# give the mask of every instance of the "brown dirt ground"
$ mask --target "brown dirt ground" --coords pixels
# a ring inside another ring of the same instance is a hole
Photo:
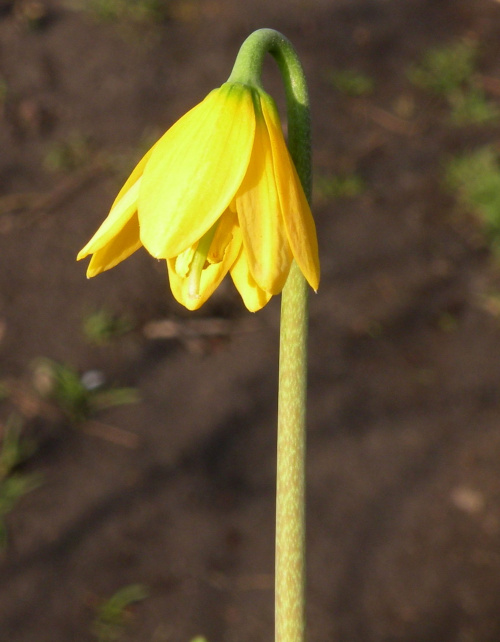
[[[273,535],[276,390],[279,299],[254,316],[246,313],[228,282],[198,314],[187,315],[167,292],[164,266],[141,251],[117,268],[88,282],[74,256],[103,218],[126,173],[147,143],[228,76],[239,45],[254,28],[277,27],[295,43],[308,75],[313,108],[315,172],[356,172],[365,180],[367,191],[355,198],[317,201],[315,208],[324,274],[319,294],[311,297],[308,481],[308,614],[310,639],[319,642],[497,642],[500,638],[500,324],[484,302],[500,280],[481,236],[443,186],[443,161],[450,155],[500,138],[499,127],[455,127],[448,124],[443,103],[410,85],[405,70],[430,47],[467,35],[481,43],[480,71],[497,102],[500,73],[500,4],[492,0],[318,0],[235,3],[228,0],[179,0],[171,4],[169,20],[146,26],[98,21],[64,1],[42,2],[47,14],[37,29],[28,28],[26,2],[0,2],[0,77],[8,88],[0,110],[0,263],[1,377],[10,382],[11,393],[1,404],[3,422],[16,409],[39,448],[20,471],[40,474],[42,485],[24,497],[7,516],[8,545],[0,557],[0,642],[84,642],[98,639],[91,630],[97,606],[126,584],[143,583],[150,596],[130,610],[122,641],[186,642],[201,633],[211,642],[248,642],[273,638]],[[43,356],[69,364],[81,372],[99,369],[110,383],[138,387],[142,402],[107,410],[76,430],[37,397],[31,389],[33,359]],[[84,316],[103,307],[135,319],[135,330],[101,347],[89,345],[81,329]],[[338,94],[325,77],[331,68],[354,68],[375,78],[375,92],[357,100]],[[72,172],[48,169],[44,160],[56,144],[85,139],[84,161]],[[225,320],[224,336],[182,335],[191,318]],[[174,321],[179,336],[153,340],[144,336],[144,325],[159,318]],[[271,58],[265,85],[283,101]]]

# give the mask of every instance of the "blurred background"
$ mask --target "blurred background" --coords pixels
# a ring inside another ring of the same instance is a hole
[[[308,481],[308,638],[317,642],[497,642],[500,638],[500,4],[494,0],[252,0],[0,0],[0,640],[4,642],[188,642],[201,635],[210,642],[248,642],[273,638],[274,487],[279,297],[254,316],[245,310],[229,279],[198,313],[187,313],[169,294],[165,265],[140,251],[116,268],[89,281],[75,256],[105,217],[118,190],[139,158],[175,120],[228,78],[240,44],[256,27],[274,27],[293,40],[310,82],[314,145],[314,205],[322,262],[322,284],[311,298]],[[283,92],[273,59],[268,58],[264,84],[283,110]]]

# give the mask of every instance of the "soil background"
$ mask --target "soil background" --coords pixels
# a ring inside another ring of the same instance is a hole
[[[317,642],[498,642],[500,638],[500,321],[490,295],[500,289],[497,267],[478,224],[443,184],[443,163],[451,156],[500,139],[499,125],[458,127],[450,124],[444,101],[412,85],[406,71],[431,48],[466,37],[479,43],[478,73],[492,102],[500,102],[500,4],[492,0],[342,0],[276,1],[180,0],[167,4],[163,20],[103,20],[90,10],[91,3],[0,1],[0,352],[4,397],[0,408],[3,430],[15,414],[35,449],[15,473],[39,475],[40,483],[5,515],[8,538],[0,557],[0,642],[124,641],[186,642],[201,634],[210,642],[246,642],[272,639],[275,434],[279,316],[279,296],[255,316],[245,311],[230,281],[198,312],[190,315],[174,301],[168,289],[164,264],[140,251],[118,267],[88,282],[76,255],[102,221],[125,177],[148,146],[173,122],[228,77],[239,46],[252,29],[276,27],[293,41],[311,84],[315,176],[357,174],[366,186],[360,195],[339,197],[317,193],[314,206],[322,260],[322,280],[318,295],[311,295],[308,464],[308,638]],[[141,401],[97,412],[75,427],[56,403],[40,394],[40,357],[101,377],[108,386],[137,388]],[[98,633],[95,622],[99,607],[123,587],[135,584],[147,586],[148,596],[125,610],[123,627]],[[134,328],[100,346],[89,341],[82,328],[89,315],[104,310],[131,321]],[[372,94],[349,97],[332,87],[331,71],[351,68],[374,79]],[[283,94],[272,58],[268,58],[264,84],[283,108]]]

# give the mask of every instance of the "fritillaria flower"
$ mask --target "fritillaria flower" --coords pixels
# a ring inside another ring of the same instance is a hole
[[[154,257],[166,260],[171,289],[175,298],[189,310],[197,309],[208,299],[228,272],[249,311],[259,310],[275,295],[281,292],[287,278],[291,264],[294,259],[310,285],[316,291],[319,281],[319,262],[315,226],[307,200],[285,142],[277,109],[271,97],[260,88],[237,82],[227,82],[211,93],[173,125],[147,153],[137,165],[116,198],[109,214],[95,234],[78,255],[78,260],[92,254],[86,276],[92,277],[117,265],[142,246]]]

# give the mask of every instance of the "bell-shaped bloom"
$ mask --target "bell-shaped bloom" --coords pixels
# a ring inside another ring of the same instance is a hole
[[[294,258],[310,286],[316,291],[319,281],[319,262],[315,226],[309,206],[283,136],[279,116],[272,98],[262,90],[236,82],[227,82],[208,96],[173,125],[139,162],[114,201],[110,213],[92,238],[78,255],[78,260],[92,254],[86,276],[91,277],[115,266],[142,246],[154,257],[166,260],[171,289],[176,299],[190,310],[198,309],[211,295],[225,276],[229,272],[248,310],[255,311],[263,307],[272,296],[281,292]]]

